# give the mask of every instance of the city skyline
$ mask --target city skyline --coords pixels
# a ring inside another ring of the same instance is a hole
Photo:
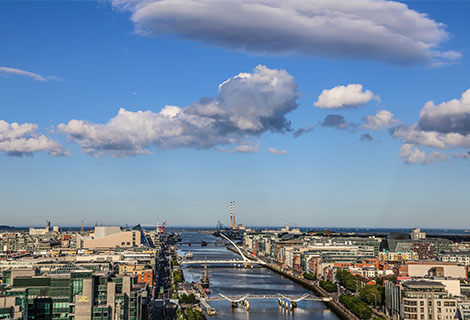
[[[250,226],[283,225],[287,220],[300,226],[337,227],[377,227],[470,228],[464,221],[470,205],[468,197],[470,166],[470,96],[467,16],[469,2],[438,3],[433,1],[407,2],[361,0],[352,8],[347,1],[328,2],[273,1],[269,7],[262,1],[192,1],[184,11],[176,5],[182,1],[166,0],[156,2],[115,0],[102,2],[0,2],[0,36],[3,48],[0,52],[0,156],[2,224],[19,226],[42,225],[44,217],[58,225],[80,225],[82,220],[108,224],[151,224],[167,220],[170,226],[214,226],[219,220],[228,225],[229,201],[237,201],[237,222]]]

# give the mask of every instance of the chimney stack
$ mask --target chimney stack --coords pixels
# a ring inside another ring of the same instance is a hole
[[[230,228],[233,229],[233,205],[231,200],[230,205]]]
[[[233,229],[236,229],[236,225],[235,212],[236,212],[235,209],[235,201],[233,201]]]

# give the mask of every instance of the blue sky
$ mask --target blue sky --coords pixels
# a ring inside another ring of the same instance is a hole
[[[170,225],[215,225],[218,219],[228,225],[229,201],[236,200],[238,222],[248,225],[280,225],[287,221],[306,226],[400,227],[405,226],[470,228],[465,219],[469,206],[470,102],[460,96],[469,89],[469,30],[466,14],[470,9],[469,1],[417,1],[404,3],[409,7],[372,0],[357,1],[357,7],[326,8],[353,15],[362,23],[343,38],[344,30],[329,25],[325,32],[317,34],[296,10],[304,9],[301,1],[292,1],[288,7],[272,2],[278,13],[246,7],[228,7],[201,0],[201,9],[178,10],[178,0],[164,0],[152,7],[152,2],[120,2],[67,1],[0,1],[0,166],[0,209],[3,224],[23,226],[42,224],[46,218],[60,225],[95,224],[153,224],[167,220]],[[318,7],[307,8],[330,23],[334,22],[319,0]],[[372,27],[382,15],[393,18],[386,26],[371,33]],[[327,125],[327,115],[344,117],[344,123]],[[321,95],[336,107],[314,105]],[[298,128],[314,129],[296,138],[292,135]],[[380,110],[389,112],[393,118],[378,118]],[[207,102],[195,103],[206,96],[214,100]],[[234,14],[224,20],[223,15],[233,10]],[[436,107],[423,107],[432,100]],[[207,13],[221,11],[217,18]],[[120,107],[127,111],[117,117]],[[295,24],[304,20],[301,30]],[[115,125],[104,125],[114,118]],[[280,23],[279,18],[293,23]],[[215,125],[202,125],[207,120]]]

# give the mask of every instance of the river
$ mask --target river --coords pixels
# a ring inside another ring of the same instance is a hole
[[[257,294],[281,294],[301,296],[306,293],[313,293],[299,285],[276,273],[264,267],[244,268],[222,267],[209,266],[208,271],[210,282],[211,295],[219,295],[219,293],[231,295],[241,295],[246,293]],[[232,308],[231,303],[227,301],[209,302],[217,311],[218,315],[210,319],[254,319],[258,320],[271,319],[294,319],[298,320],[309,319],[320,319],[335,320],[339,318],[321,302],[313,301],[300,301],[292,313],[278,306],[277,300],[250,300],[250,309],[248,313],[243,307]],[[182,243],[179,247],[179,254],[183,255],[190,251],[194,254],[194,260],[215,259],[236,259],[241,257],[230,251],[221,243],[221,239],[211,235],[193,232],[182,232]],[[201,267],[189,267],[184,267],[184,274],[186,282],[199,281],[203,271]],[[202,241],[209,243],[204,247],[200,246]]]

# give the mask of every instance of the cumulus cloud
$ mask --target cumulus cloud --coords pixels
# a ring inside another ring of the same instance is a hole
[[[436,162],[443,161],[447,159],[446,155],[440,152],[435,151],[429,154],[421,150],[417,147],[412,144],[404,143],[400,148],[400,157],[403,158],[405,163],[411,164],[413,163],[428,164]]]
[[[360,136],[360,140],[363,141],[373,141],[373,137],[368,133],[364,133],[366,134],[361,134]]]
[[[219,87],[219,91],[215,100],[211,98],[203,98],[186,107],[167,106],[157,113],[149,110],[133,112],[121,108],[116,116],[103,125],[75,119],[58,126],[59,131],[67,135],[70,140],[79,144],[84,152],[93,155],[109,154],[113,156],[125,156],[151,152],[152,147],[160,149],[185,148],[205,149],[227,145],[245,145],[244,141],[257,137],[268,131],[284,133],[291,130],[291,125],[285,115],[297,108],[297,85],[293,77],[284,70],[272,69],[259,65],[250,73],[242,73],[223,82]]]
[[[393,136],[406,142],[412,144],[441,149],[462,148],[466,148],[470,147],[470,89],[463,93],[460,99],[455,99],[436,105],[431,101],[426,103],[420,112],[420,116],[417,123],[409,126],[399,126],[391,130]]]
[[[399,121],[395,119],[394,118],[394,114],[387,110],[379,110],[376,115],[372,116],[370,115],[365,117],[363,127],[367,129],[371,129],[372,130],[377,131],[392,127],[393,126],[399,123]]]
[[[279,155],[283,155],[288,154],[288,151],[286,150],[279,150],[275,148],[274,148],[270,147],[272,148],[267,148],[267,151],[271,153]]]
[[[460,99],[455,99],[436,105],[431,101],[427,102],[420,113],[420,118],[417,125],[418,129],[429,132],[432,131],[445,134],[450,133],[457,133],[462,135],[466,135],[470,134],[470,89],[469,89],[463,93]]]
[[[314,128],[314,126],[310,125],[304,128],[299,128],[293,132],[293,136],[296,138],[297,138],[312,131]]]
[[[313,105],[319,108],[329,108],[327,109],[335,108],[354,107],[358,107],[370,101],[374,97],[373,93],[369,90],[363,91],[363,86],[360,84],[350,84],[346,86],[341,85],[335,87],[331,89],[324,89],[318,99]]]
[[[400,64],[425,63],[438,64],[459,59],[462,55],[455,51],[444,51],[440,48],[449,36],[443,24],[430,18],[425,14],[409,9],[407,5],[396,1],[374,0],[340,0],[336,1],[322,0],[307,1],[301,0],[284,1],[280,0],[267,1],[263,0],[191,0],[113,0],[113,5],[117,8],[130,11],[137,33],[156,36],[173,35],[182,39],[199,41],[210,45],[260,54],[300,53],[305,55],[379,60]]]
[[[56,141],[48,139],[47,137],[38,133],[38,125],[30,123],[19,124],[15,122],[11,123],[11,124],[3,120],[0,120],[0,151],[6,152],[8,155],[15,156],[31,155],[35,152],[44,151],[49,153],[50,155],[57,156],[67,155],[68,152],[62,148],[60,144]]]
[[[396,138],[402,140],[403,145],[409,145],[426,147],[432,149],[445,150],[466,148],[470,148],[470,89],[463,93],[460,99],[455,99],[436,105],[431,101],[426,103],[420,112],[420,116],[417,123],[410,125],[401,125],[390,129],[391,134]],[[439,157],[432,157],[437,161]],[[436,162],[434,161],[428,161],[423,163]]]
[[[58,77],[52,76],[43,76],[38,74],[23,70],[15,68],[4,67],[0,67],[0,73],[12,75],[15,75],[28,77],[37,81],[46,82],[49,80],[64,81],[64,80]]]

